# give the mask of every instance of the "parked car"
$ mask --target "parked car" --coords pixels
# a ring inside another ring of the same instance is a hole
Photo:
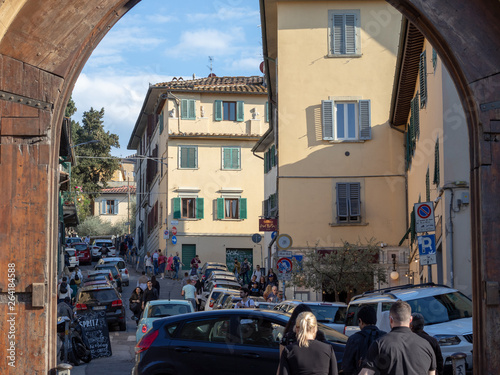
[[[265,301],[264,302],[256,301],[255,303],[255,307],[259,309],[266,310],[274,310],[274,307],[278,304],[274,303]]]
[[[77,315],[83,315],[88,310],[105,310],[108,325],[117,324],[122,332],[126,330],[125,309],[121,296],[116,290],[116,289],[107,285],[94,285],[94,286],[81,287],[77,294],[75,307]]]
[[[83,284],[81,284],[81,287],[89,286],[104,285],[109,285],[110,287],[114,287],[114,286],[109,280],[105,279],[100,279],[96,280],[91,280],[83,282]]]
[[[90,265],[92,261],[91,250],[90,252],[90,247],[87,243],[83,242],[76,242],[78,243],[73,243],[72,247],[75,249],[79,260],[80,264],[86,264]]]
[[[125,261],[120,257],[105,257],[107,258],[102,258],[97,262],[98,266],[100,264],[113,264],[117,266],[120,272],[122,285],[127,286],[129,285],[129,272]]]
[[[207,280],[214,271],[219,271],[228,272],[227,269],[227,267],[217,266],[210,266],[200,273],[202,280]]]
[[[237,280],[236,276],[232,273],[228,271],[217,270],[213,270],[205,280],[205,282],[207,282],[214,279],[221,278],[233,279],[233,280],[237,281]]]
[[[239,291],[241,289],[241,285],[237,282],[232,280],[224,280],[215,279],[217,280],[212,280],[206,283],[205,284],[204,289],[200,298],[202,307],[204,307],[208,297],[212,291],[213,288],[218,288],[216,287],[228,289],[237,290]]]
[[[86,281],[94,280],[98,279],[102,276],[106,277],[108,280],[118,292],[118,285],[117,280],[113,277],[113,273],[108,269],[100,269],[98,270],[90,270],[87,272],[87,276]]]
[[[92,259],[95,260],[99,259],[101,257],[101,253],[100,251],[103,246],[106,246],[109,250],[109,254],[108,252],[107,256],[116,256],[116,249],[112,240],[108,239],[95,239],[91,247],[92,253]]]
[[[76,253],[76,249],[72,248],[66,248],[65,250],[69,257],[69,264],[68,268],[71,270],[74,269],[75,266],[79,266],[79,261]]]
[[[405,301],[411,306],[412,312],[421,313],[424,317],[425,325],[424,330],[438,340],[445,362],[445,367],[449,368],[451,364],[451,354],[459,352],[467,353],[466,363],[468,369],[472,369],[473,330],[472,323],[472,314],[473,308],[471,300],[459,291],[444,285],[437,285],[433,283],[406,285],[372,291],[353,297],[348,305],[345,329],[345,333],[349,336],[360,329],[357,324],[357,313],[361,305],[372,305],[377,313],[377,326],[385,331],[390,330],[388,317],[390,309],[393,303],[399,300]]]
[[[293,300],[286,300],[276,305],[273,309],[291,314],[298,304],[304,304],[310,307],[318,322],[322,323],[332,328],[341,333],[344,332],[345,321],[347,306],[344,302],[317,302]]]
[[[66,247],[73,247],[72,244],[77,243],[83,242],[81,241],[83,240],[79,237],[66,237]]]
[[[136,345],[136,361],[132,374],[138,375],[165,374],[199,375],[206,372],[222,374],[255,375],[275,375],[279,364],[279,346],[289,315],[273,311],[265,311],[254,309],[233,309],[231,310],[215,310],[174,316],[156,320],[151,328]],[[318,328],[325,334],[326,339],[334,348],[339,368],[340,369],[347,337],[320,323]]]
[[[215,268],[225,270],[227,271],[228,269],[226,264],[225,263],[217,262],[205,262],[200,271],[201,274],[205,274],[205,273],[208,268]]]
[[[154,300],[146,303],[141,319],[139,320],[136,332],[136,342],[138,342],[147,331],[151,328],[154,321],[161,318],[193,312],[195,311],[191,302],[187,300]]]
[[[224,294],[230,290],[223,288],[213,288],[211,292],[207,298],[205,303],[204,304],[204,310],[207,311],[214,309],[217,305],[216,306],[216,302],[220,296],[224,295]]]
[[[235,297],[239,297],[240,293],[239,290],[227,289],[226,290],[222,295],[220,295],[214,304],[214,308],[212,309],[219,309],[232,308],[232,299]]]
[[[122,291],[122,287],[121,274],[116,264],[97,264],[94,269],[97,271],[98,270],[110,270],[113,278],[116,282],[117,286],[117,290],[121,293]]]

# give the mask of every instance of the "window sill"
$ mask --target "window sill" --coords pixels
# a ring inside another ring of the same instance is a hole
[[[239,168],[233,168],[235,169],[231,168],[223,168],[220,170],[225,171],[240,171],[243,169]]]
[[[198,170],[198,168],[177,168],[180,170]]]
[[[348,143],[365,143],[366,140],[328,140],[328,142],[333,144]]]
[[[234,222],[246,220],[244,219],[236,219],[226,218],[224,219],[217,219],[220,221],[230,221]]]
[[[347,223],[329,223],[329,226],[333,227],[337,227],[354,226],[367,226],[370,224],[366,222],[354,223],[356,222],[349,222]]]
[[[362,54],[329,54],[325,57],[330,58],[358,58],[362,57]]]
[[[178,218],[180,219],[175,219],[173,220],[188,221],[198,221],[203,219],[197,218]]]

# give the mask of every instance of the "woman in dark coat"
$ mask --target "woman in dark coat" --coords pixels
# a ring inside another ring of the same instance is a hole
[[[160,285],[158,281],[156,280],[156,276],[152,276],[151,279],[152,284],[153,288],[155,288],[156,289],[158,293],[158,298],[160,295]]]
[[[142,303],[143,293],[142,289],[138,286],[137,286],[132,293],[132,294],[129,300],[129,307],[131,311],[132,311],[134,315],[131,319],[136,320],[137,325],[140,318],[141,312],[142,314],[142,309],[141,305]]]

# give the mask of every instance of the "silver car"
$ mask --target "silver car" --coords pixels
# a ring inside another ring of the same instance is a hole
[[[97,265],[104,264],[113,264],[117,266],[120,272],[122,284],[124,286],[128,286],[129,284],[129,272],[126,266],[126,264],[122,257],[107,257],[105,258],[101,258],[97,263]]]

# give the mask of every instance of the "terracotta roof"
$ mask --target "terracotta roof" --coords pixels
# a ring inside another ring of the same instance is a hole
[[[136,192],[136,187],[134,186],[123,186],[121,187],[116,187],[103,189],[102,188],[101,193],[106,194],[127,194],[129,191],[129,187],[130,189],[130,194],[135,194]]]
[[[244,77],[215,77],[217,76],[190,80],[184,80],[181,78],[173,78],[173,80],[169,82],[158,83],[153,86],[158,87],[164,87],[173,91],[183,91],[224,92],[231,93],[238,92],[242,93],[263,94],[267,93],[263,77],[258,76]]]
[[[210,137],[223,138],[227,137],[234,138],[259,138],[262,136],[259,134],[248,134],[226,133],[219,133],[191,132],[187,132],[185,133],[173,133],[169,134],[169,137],[173,138],[174,137]]]

